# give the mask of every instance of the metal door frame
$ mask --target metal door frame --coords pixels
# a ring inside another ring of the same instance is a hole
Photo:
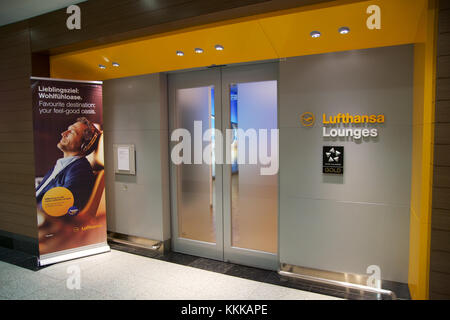
[[[169,155],[170,167],[171,212],[172,247],[174,251],[217,260],[223,261],[223,241],[222,188],[222,166],[215,164],[216,193],[215,224],[216,232],[216,243],[212,243],[184,238],[178,236],[178,204],[177,200],[178,190],[177,180],[178,170],[171,160]],[[176,89],[214,86],[215,122],[215,128],[221,130],[221,96],[220,69],[210,69],[197,71],[169,74],[168,79],[169,127],[170,133],[174,130],[176,123]],[[170,153],[176,142],[169,141],[169,153]]]
[[[279,264],[278,251],[279,253],[279,244],[277,253],[273,253],[243,248],[233,247],[231,243],[232,234],[231,211],[231,164],[225,164],[223,167],[223,207],[224,229],[224,261],[272,270],[278,270]],[[225,130],[230,128],[230,85],[233,84],[251,82],[258,82],[276,80],[278,85],[278,63],[263,63],[240,66],[223,67],[222,72],[222,129]],[[277,242],[279,238],[278,233],[279,228],[277,228]],[[277,102],[277,116],[278,114],[278,100]],[[276,216],[279,217],[278,211]],[[224,142],[224,149],[226,147]]]

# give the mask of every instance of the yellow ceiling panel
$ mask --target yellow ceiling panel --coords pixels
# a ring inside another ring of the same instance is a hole
[[[425,11],[427,0],[391,0],[353,1],[343,0],[331,2],[328,7],[321,6],[306,10],[302,8],[281,12],[277,14],[256,16],[225,23],[216,24],[159,35],[75,52],[52,56],[50,60],[51,76],[57,78],[96,80],[102,80],[144,74],[208,66],[279,58],[374,47],[396,45],[416,42],[420,17]],[[367,16],[366,9],[370,4],[377,4],[381,9],[381,30],[369,30],[366,25]],[[348,26],[351,31],[346,35],[338,34],[338,28],[342,26]],[[314,39],[310,36],[312,30],[321,31],[322,37]],[[224,46],[225,50],[217,51],[213,48],[217,44]],[[193,53],[196,47],[202,48],[205,52],[200,54]],[[176,55],[177,49],[185,52],[182,57]],[[113,67],[111,62],[118,62],[121,66]],[[107,69],[99,69],[99,64],[105,65]]]
[[[396,45],[415,42],[420,14],[424,11],[426,2],[421,0],[395,0],[379,1],[366,1],[305,12],[301,12],[262,19],[260,23],[275,49],[280,57],[286,57],[321,53],[375,47]],[[372,3],[378,5],[381,10],[381,30],[369,30],[366,23],[369,14],[365,12]],[[345,35],[338,34],[338,29],[343,26],[350,27],[350,33]],[[321,32],[321,38],[312,38],[309,33],[316,30]]]
[[[127,76],[182,69],[213,65],[270,59],[275,58],[276,54],[266,37],[257,21],[251,21],[199,30],[107,47],[82,52],[51,57],[51,71],[52,77],[60,77],[76,79],[107,79]],[[217,44],[222,45],[226,50],[218,51],[213,48]],[[202,48],[205,53],[198,54],[193,51],[197,47]],[[180,57],[175,54],[177,50],[183,51],[185,55]],[[118,62],[121,66],[116,68],[111,66],[111,62]],[[98,68],[99,63],[108,67],[103,70]]]

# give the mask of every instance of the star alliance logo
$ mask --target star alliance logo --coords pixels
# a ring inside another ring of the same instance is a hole
[[[344,146],[323,146],[323,173],[339,174],[343,174]]]
[[[333,162],[339,162],[339,157],[342,153],[336,150],[334,149],[336,148],[332,148],[328,151],[330,152],[326,152],[326,156],[328,157],[328,162],[332,163]]]

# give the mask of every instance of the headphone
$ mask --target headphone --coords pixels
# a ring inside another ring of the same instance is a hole
[[[87,142],[83,142],[80,148],[83,155],[88,155],[94,150],[93,146],[98,142],[98,138],[101,134],[101,133],[91,122],[89,125],[90,129],[92,127],[94,131],[92,138]]]

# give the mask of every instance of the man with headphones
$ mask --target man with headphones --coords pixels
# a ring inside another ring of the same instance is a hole
[[[42,199],[46,192],[51,189],[57,187],[64,187],[70,190],[74,197],[74,206],[76,211],[81,211],[86,204],[91,194],[95,179],[92,168],[86,157],[97,148],[100,132],[87,118],[81,117],[74,123],[61,133],[61,138],[57,146],[63,153],[63,157],[58,159],[54,167],[48,171],[39,185],[36,190],[36,197],[38,206],[41,206]]]

